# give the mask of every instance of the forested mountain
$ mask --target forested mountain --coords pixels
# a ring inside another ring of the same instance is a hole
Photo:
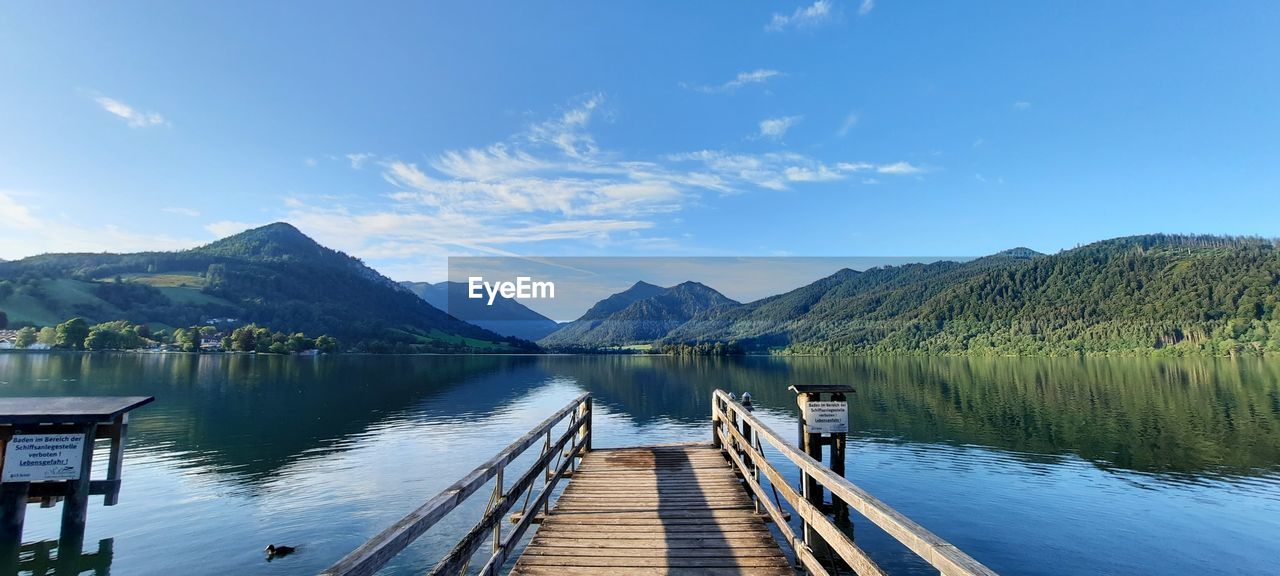
[[[444,282],[434,283],[405,281],[400,284],[433,306],[469,323],[505,336],[511,336],[531,341],[540,339],[560,328],[558,323],[512,299],[497,295],[491,305],[486,299],[472,299],[467,296],[469,285],[459,282]]]
[[[736,341],[748,350],[772,349],[800,353],[1067,354],[1255,354],[1280,351],[1280,250],[1273,240],[1203,236],[1149,235],[1113,239],[1044,257],[1020,248],[965,263],[945,262],[872,269],[861,273],[847,270],[791,292],[757,301],[727,312],[713,323],[673,331],[665,341],[687,343]]]
[[[579,320],[598,320],[620,311],[636,301],[654,296],[664,292],[665,288],[644,282],[638,281],[625,291],[614,294],[593,305]]]
[[[741,305],[711,288],[696,282],[685,282],[667,289],[643,282],[638,282],[627,290],[613,295],[598,303],[579,319],[564,326],[538,343],[550,348],[577,348],[609,347],[651,342],[663,338],[673,330],[685,325],[716,317]]]
[[[118,319],[171,326],[187,326],[215,318],[233,318],[243,323],[253,322],[284,331],[334,335],[357,349],[373,351],[488,351],[533,349],[531,344],[503,337],[452,318],[352,257],[319,245],[289,224],[277,223],[247,231],[192,250],[127,254],[46,254],[0,264],[0,307],[14,320],[47,326],[75,315],[97,322]]]
[[[830,276],[789,292],[755,301],[710,319],[675,330],[664,340],[668,343],[715,341],[727,342],[734,341],[749,350],[784,347],[803,342],[827,342],[838,339],[857,338],[866,331],[883,329],[884,322],[907,314],[941,292],[987,272],[1019,265],[1042,255],[1027,249],[1014,249],[966,262],[943,261],[934,263],[879,267],[861,271],[843,269]]]

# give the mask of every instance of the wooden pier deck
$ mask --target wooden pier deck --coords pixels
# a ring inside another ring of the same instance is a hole
[[[676,574],[764,576],[793,576],[795,571],[759,515],[732,466],[719,449],[709,444],[600,449],[585,454],[577,471],[511,572],[512,576],[538,576],[610,573],[621,575]]]
[[[850,508],[945,576],[996,576],[993,571],[879,500],[777,434],[752,414],[751,404],[718,389],[712,394],[711,443],[600,449],[592,448],[592,399],[587,393],[578,397],[466,475],[320,573],[324,576],[371,576],[480,489],[491,486],[489,500],[475,525],[427,572],[431,576],[500,576],[514,560],[511,576],[605,575],[820,576],[854,573],[860,576],[885,576],[885,572],[853,541],[853,531],[833,521],[832,513],[847,523]],[[809,433],[803,420],[808,401],[832,385],[802,388],[802,445],[815,447],[823,433]],[[504,473],[534,446],[543,447],[529,458],[528,468],[511,482]],[[795,467],[799,478],[784,477],[778,465]],[[843,446],[843,434],[831,433],[828,444]],[[542,522],[526,547],[524,535],[538,522]],[[566,478],[569,483],[557,497],[557,484]],[[487,558],[478,553],[487,543],[492,549]]]

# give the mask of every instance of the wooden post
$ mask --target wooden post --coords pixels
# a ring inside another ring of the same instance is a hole
[[[711,433],[713,446],[717,448],[723,448],[718,432],[721,424],[720,415],[723,408],[721,401],[714,393],[712,396],[712,410],[711,415],[712,429]]]
[[[585,420],[585,424],[579,430],[577,441],[584,444],[582,452],[584,454],[591,450],[591,437],[590,433],[592,424],[592,399],[589,395],[578,408],[578,417],[580,422]]]
[[[800,424],[799,445],[801,450],[818,461],[822,462],[821,435],[809,432],[808,422],[808,403],[812,400],[816,400],[815,396],[808,393],[800,393],[797,397],[797,402],[800,409]],[[824,490],[820,482],[812,476],[806,473],[802,473],[802,495],[811,504],[821,511],[824,507]],[[813,549],[822,548],[826,544],[807,521],[804,525],[804,542]]]
[[[832,433],[830,442],[831,466],[832,471],[841,477],[845,477],[846,470],[845,465],[847,433]],[[832,498],[832,513],[838,522],[849,523],[849,510],[847,504],[842,501],[833,493]],[[847,401],[844,393],[836,392],[830,397],[834,401]]]
[[[28,494],[30,484],[26,482],[13,482],[0,484],[0,551],[0,566],[3,566],[3,574],[17,574]]]
[[[0,483],[0,546],[3,546],[3,557],[6,562],[12,557],[16,574],[16,563],[21,542],[25,518],[25,511],[28,499],[29,483]],[[0,463],[2,463],[8,444],[14,433],[13,427],[6,426],[0,433]]]
[[[740,432],[748,445],[738,452],[752,475],[758,483],[759,477],[759,473],[756,469],[750,455],[750,449],[754,447],[754,440],[753,429],[747,418],[742,418],[740,424]],[[754,408],[752,402],[750,393],[744,392],[742,396],[742,406],[747,412],[752,412]],[[761,505],[757,498],[753,498],[754,509],[757,514],[762,514]]]
[[[59,539],[59,558],[75,556],[77,560],[82,550],[87,514],[95,435],[97,424],[80,425],[80,430],[85,436],[82,454],[80,478],[67,481],[66,495],[63,505],[61,527]]]
[[[107,479],[115,483],[109,488],[104,497],[104,506],[115,506],[118,502],[123,464],[124,443],[127,433],[128,413],[117,416],[112,422],[110,436],[110,451],[109,455]]]

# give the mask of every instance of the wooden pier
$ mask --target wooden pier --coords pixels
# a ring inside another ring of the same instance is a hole
[[[370,576],[469,497],[492,482],[489,500],[478,522],[428,573],[434,575],[499,575],[514,561],[510,574],[518,576],[583,575],[767,575],[771,576],[851,574],[876,575],[885,574],[855,543],[845,506],[861,515],[855,520],[875,525],[942,574],[950,576],[994,576],[990,569],[843,478],[811,455],[786,442],[751,413],[751,406],[718,389],[712,396],[712,442],[592,450],[590,395],[580,396],[460,480],[321,573],[326,576]],[[541,439],[542,449],[527,469],[511,484],[504,480],[505,470]],[[769,458],[794,467],[801,477],[789,482]],[[820,390],[798,390],[802,409]],[[801,424],[801,432],[810,446],[821,436]],[[534,523],[541,525],[526,544],[525,534]],[[489,542],[488,557],[476,554]],[[562,492],[556,486],[564,478],[570,479]],[[843,433],[838,439],[827,444],[843,446]]]
[[[730,463],[711,445],[665,446],[598,450],[586,454],[570,483],[515,565],[511,575],[538,576],[611,573],[654,574],[687,571],[710,576],[715,574],[793,576],[795,571],[761,518]]]

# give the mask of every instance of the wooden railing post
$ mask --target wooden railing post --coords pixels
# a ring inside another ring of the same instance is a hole
[[[719,434],[721,423],[721,416],[723,408],[722,401],[717,394],[713,393],[712,398],[711,423],[712,423],[712,443],[715,448],[723,448]]]
[[[741,447],[739,453],[749,470],[743,472],[751,475],[758,483],[759,477],[759,472],[755,469],[755,465],[750,455],[751,451],[750,449],[754,447],[754,436],[752,426],[747,418],[743,418],[740,423],[740,433],[747,443],[747,447]],[[743,392],[741,402],[745,411],[752,412],[754,407],[753,406],[750,393]],[[761,514],[761,505],[758,498],[753,498],[755,513]]]
[[[579,421],[584,421],[583,425],[579,430],[577,440],[578,443],[583,444],[582,452],[584,453],[591,451],[591,434],[590,434],[592,423],[592,398],[588,396],[578,408],[578,417]]]

